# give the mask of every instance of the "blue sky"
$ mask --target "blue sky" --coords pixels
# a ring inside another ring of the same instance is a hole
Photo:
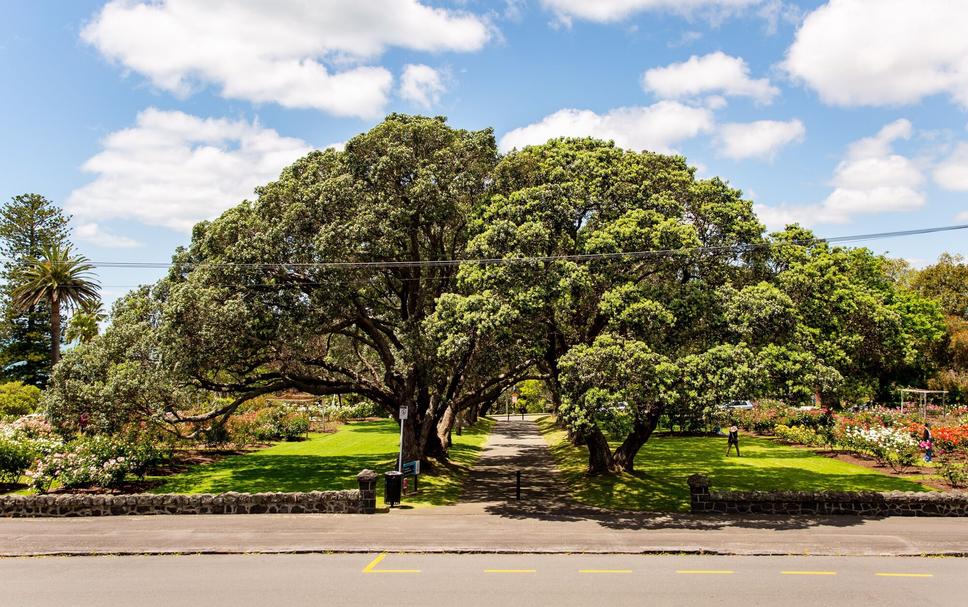
[[[789,2],[778,0],[331,0],[306,3],[298,0],[4,1],[0,37],[0,198],[38,191],[73,213],[76,242],[96,261],[167,261],[176,246],[188,243],[190,226],[231,206],[308,149],[340,144],[392,111],[446,115],[455,127],[493,127],[503,150],[562,135],[596,135],[633,148],[682,153],[706,176],[719,175],[746,192],[771,227],[796,219],[827,236],[968,223],[968,36],[968,4],[941,0],[844,0]],[[945,250],[967,254],[966,232],[877,241],[871,247],[924,264]],[[147,270],[99,269],[107,300],[159,275]]]

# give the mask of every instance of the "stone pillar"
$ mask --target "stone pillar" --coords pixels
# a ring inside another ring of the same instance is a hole
[[[376,510],[376,485],[379,477],[378,473],[365,469],[358,474],[357,479],[359,484],[360,498],[360,513],[365,514],[373,514]]]
[[[691,511],[694,513],[705,512],[709,510],[709,479],[705,475],[699,474],[693,474],[687,480],[690,492]]]

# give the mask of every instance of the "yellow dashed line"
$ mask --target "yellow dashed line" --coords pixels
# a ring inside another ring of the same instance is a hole
[[[731,570],[677,570],[676,573],[681,574],[732,574],[735,572]]]
[[[536,573],[536,569],[485,569],[484,572],[487,573]]]
[[[375,558],[363,569],[363,573],[420,573],[420,570],[412,569],[375,569],[376,566],[386,558],[387,554],[385,551]]]
[[[888,577],[907,577],[924,578],[928,578],[933,577],[933,574],[921,573],[876,573],[875,576]]]
[[[630,569],[614,569],[610,570],[602,569],[583,569],[578,571],[579,573],[588,574],[620,574],[631,573],[634,572]]]
[[[781,571],[781,575],[820,575],[833,576],[838,574],[832,571]]]

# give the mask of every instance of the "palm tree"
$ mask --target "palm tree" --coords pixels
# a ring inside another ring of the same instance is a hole
[[[98,299],[81,305],[79,309],[71,316],[65,335],[65,340],[69,343],[76,342],[87,343],[99,335],[99,324],[107,319],[102,302]]]
[[[28,260],[27,265],[15,275],[16,287],[13,292],[13,303],[23,310],[46,301],[50,305],[51,315],[51,365],[56,365],[60,358],[61,322],[61,306],[66,305],[70,310],[82,306],[91,306],[100,299],[99,294],[100,287],[90,273],[93,268],[88,259],[81,255],[74,255],[70,243],[55,243],[44,247],[41,257]]]

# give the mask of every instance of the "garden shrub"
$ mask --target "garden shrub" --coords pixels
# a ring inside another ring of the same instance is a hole
[[[35,454],[29,442],[8,437],[0,436],[0,481],[14,483],[18,481],[21,476],[31,465],[34,460]]]
[[[41,395],[41,390],[35,386],[26,385],[19,381],[0,384],[0,417],[21,417],[34,412],[37,408]]]
[[[896,473],[915,464],[920,454],[918,442],[908,431],[887,427],[866,428],[856,425],[846,425],[838,438],[838,445],[845,449],[871,455],[881,463],[890,466]]]
[[[939,456],[936,461],[937,462],[939,475],[953,488],[960,488],[968,486],[968,450],[960,450],[962,451],[945,453]]]
[[[818,432],[814,429],[810,427],[797,425],[789,426],[780,424],[774,427],[774,432],[776,436],[789,442],[810,446],[824,446],[829,444],[829,439],[824,433]]]
[[[310,421],[308,415],[291,406],[284,405],[266,407],[261,409],[247,411],[235,415],[226,423],[227,434],[221,442],[231,441],[237,445],[246,445],[262,442],[268,442],[280,440],[295,441],[303,437],[310,430]]]
[[[142,478],[150,467],[162,462],[170,455],[150,441],[133,441],[120,437],[98,435],[94,436],[83,436],[64,444],[62,448],[38,459],[33,468],[26,473],[31,479],[31,485],[40,492],[47,492],[55,481],[65,488],[97,487],[114,488],[124,482],[128,473]]]
[[[343,422],[353,419],[361,419],[371,417],[385,417],[386,414],[382,407],[368,400],[364,400],[359,402],[343,404],[343,406],[335,405],[326,406],[323,410],[323,415],[329,420]]]

